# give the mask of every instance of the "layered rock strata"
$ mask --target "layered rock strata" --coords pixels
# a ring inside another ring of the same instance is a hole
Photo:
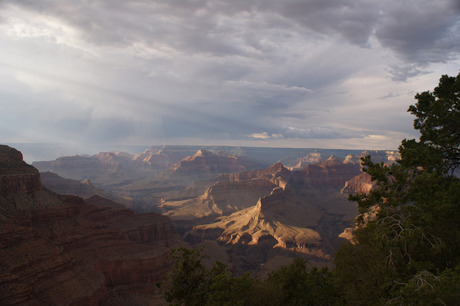
[[[206,239],[217,240],[228,245],[242,245],[253,246],[270,241],[271,247],[290,250],[307,254],[322,260],[330,260],[334,250],[339,242],[338,236],[346,227],[350,225],[357,213],[356,205],[347,201],[340,191],[345,182],[361,172],[359,165],[344,162],[332,156],[326,161],[311,165],[307,165],[304,169],[297,171],[291,171],[278,163],[266,169],[234,174],[225,175],[220,177],[222,186],[231,187],[230,183],[237,184],[265,181],[272,188],[250,206],[244,207],[230,214],[224,214],[215,221],[207,224],[196,225],[186,235],[186,239],[194,243]]]
[[[169,247],[177,242],[177,234],[168,218],[157,214],[134,214],[131,210],[114,208],[109,205],[96,206],[86,202],[81,198],[73,196],[61,196],[42,187],[38,171],[23,162],[21,153],[6,146],[0,146],[0,304],[53,305],[96,305],[110,302],[115,303],[138,300],[140,296],[154,297],[154,283],[162,278],[170,266]]]

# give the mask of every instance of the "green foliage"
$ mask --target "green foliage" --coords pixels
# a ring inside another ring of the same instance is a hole
[[[417,117],[414,121],[414,128],[421,132],[420,142],[402,143],[402,160],[407,165],[411,165],[422,166],[428,168],[434,168],[441,172],[453,171],[460,166],[460,74],[456,77],[442,76],[437,87],[431,92],[427,91],[416,95],[415,98],[419,101],[414,105],[410,106],[408,111]],[[413,156],[422,156],[413,151],[421,148],[424,150],[430,150],[429,155],[431,159],[426,163],[414,164],[422,161],[418,158],[413,159]]]
[[[399,150],[401,157],[399,163],[390,166],[373,163],[369,156],[362,159],[365,170],[377,184],[377,188],[369,193],[352,195],[350,199],[358,203],[360,215],[357,219],[358,228],[355,234],[355,244],[344,245],[337,254],[335,274],[345,283],[344,297],[348,303],[359,304],[382,303],[407,304],[445,304],[458,297],[458,276],[460,260],[460,179],[453,175],[460,164],[460,112],[459,108],[460,74],[456,78],[443,76],[433,93],[427,92],[416,95],[417,103],[408,110],[417,117],[413,126],[421,132],[420,140],[403,140]]]
[[[200,261],[204,258],[201,253],[202,249],[191,250],[184,248],[180,248],[171,250],[171,256],[175,259],[174,268],[171,274],[163,282],[157,285],[163,290],[163,294],[166,300],[174,305],[203,305],[207,298],[207,290],[208,272]]]
[[[460,266],[457,266],[454,270],[446,269],[438,276],[426,270],[422,270],[409,279],[407,283],[402,284],[403,286],[400,291],[400,294],[389,300],[389,304],[394,304],[399,305],[403,304],[410,305],[458,305],[458,301],[460,301]]]
[[[299,258],[294,260],[291,265],[285,266],[270,275],[268,279],[262,282],[255,280],[247,274],[235,278],[223,263],[216,262],[211,269],[206,269],[201,262],[203,258],[202,249],[191,250],[184,248],[172,250],[172,255],[175,260],[174,268],[162,283],[158,284],[167,302],[173,305],[278,305],[331,305],[340,304],[339,290],[332,273],[326,268],[320,269],[314,268],[308,271],[305,260]]]
[[[172,305],[249,305],[252,297],[251,292],[256,282],[248,275],[244,275],[240,277],[233,277],[226,265],[220,262],[216,262],[212,268],[207,270],[201,261],[204,257],[202,254],[202,249],[196,249],[192,250],[182,247],[177,249],[173,249],[171,253],[175,261],[173,269],[169,275],[158,286],[161,290],[166,301]]]
[[[208,300],[206,304],[211,305],[226,305],[230,306],[235,305],[249,305],[253,296],[252,294],[253,290],[253,286],[257,283],[248,274],[238,277],[234,277],[224,264],[217,262],[211,270],[211,276],[208,283],[209,291]]]
[[[375,304],[388,297],[393,285],[394,274],[385,263],[385,254],[370,243],[362,243],[355,245],[348,243],[341,246],[336,256],[336,267],[334,271],[335,276],[340,285],[343,300],[343,304],[356,305],[370,305]],[[365,241],[371,238],[362,236],[370,236],[368,232],[360,232],[360,241]]]
[[[261,295],[264,299],[258,304],[265,305],[327,305],[340,304],[339,291],[333,278],[333,274],[326,268],[319,269],[315,267],[309,271],[307,268],[307,261],[301,258],[296,258],[291,265],[285,266],[274,272],[268,278],[263,284]]]

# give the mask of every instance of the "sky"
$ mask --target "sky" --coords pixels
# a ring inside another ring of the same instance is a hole
[[[170,144],[367,149],[397,149],[402,139],[419,137],[413,126],[413,117],[406,109],[416,102],[414,94],[435,88],[442,74],[457,76],[460,68],[460,1],[454,0],[231,0],[139,0],[135,1],[105,0],[0,0],[0,143],[38,143],[55,144],[88,152],[112,145],[157,145]]]

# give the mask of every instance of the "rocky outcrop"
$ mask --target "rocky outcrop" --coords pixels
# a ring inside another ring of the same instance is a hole
[[[95,187],[89,179],[84,179],[80,181],[69,179],[62,178],[58,175],[51,172],[41,172],[40,176],[43,186],[59,194],[72,195],[78,196],[86,199],[92,197],[97,196],[106,198],[107,202],[109,199],[113,200],[112,203],[119,207],[130,207],[132,204],[132,199],[120,197],[113,194],[101,188]]]
[[[211,223],[196,226],[186,234],[186,238],[195,243],[204,239],[215,239],[228,245],[243,245],[252,246],[272,241],[271,247],[294,251],[309,255],[321,260],[329,260],[339,242],[338,236],[346,227],[351,225],[357,213],[357,206],[347,201],[340,191],[346,181],[361,172],[358,165],[343,162],[339,159],[332,156],[325,161],[307,166],[302,171],[291,171],[285,168],[282,164],[278,163],[266,169],[221,176],[220,180],[239,184],[246,182],[264,181],[274,185],[270,192],[260,197],[257,203],[251,206],[221,217]]]
[[[305,156],[300,158],[297,160],[297,164],[292,168],[294,169],[301,169],[308,165],[309,164],[314,164],[319,162],[323,160],[323,158],[320,152],[313,152],[309,153]]]
[[[159,169],[164,170],[168,169],[173,166],[181,160],[186,157],[192,155],[197,150],[193,148],[186,148],[179,146],[166,146],[156,147],[154,146],[147,149],[143,152],[135,155],[133,159],[139,165],[144,168]]]
[[[269,193],[276,185],[271,181],[263,179],[249,179],[251,180],[233,181],[219,181],[210,187],[200,196],[182,200],[173,200],[163,201],[159,207],[164,213],[167,216],[174,220],[186,220],[201,219],[207,217],[216,217],[229,214],[239,210],[247,208],[254,205],[259,198]]]
[[[269,180],[274,182],[285,181],[287,177],[291,176],[291,172],[280,163],[277,163],[265,169],[255,170],[246,172],[221,175],[218,179],[222,181],[238,182],[246,180],[257,179],[264,179]]]
[[[288,177],[291,175],[291,171],[287,170],[280,162],[266,169],[237,173],[222,174],[218,177],[218,181],[211,186],[200,196],[188,198],[184,200],[163,200],[159,207],[165,215],[170,217],[177,222],[180,221],[207,218],[207,221],[211,221],[219,216],[227,215],[239,210],[247,208],[256,204],[259,198],[269,194],[273,188],[286,185]]]
[[[324,187],[328,187],[339,188],[343,187],[346,181],[357,175],[361,174],[360,166],[359,164],[351,163],[345,163],[341,160],[332,155],[327,160],[314,164],[310,164],[301,170],[305,175],[305,182],[319,188]]]
[[[97,175],[100,175],[108,170],[100,164],[102,163],[100,161],[96,156],[80,156],[71,156],[61,157],[53,161],[46,161],[34,162],[33,165],[35,167],[41,172],[49,171],[57,174],[63,177],[68,178],[79,180],[86,177],[90,177],[91,178]]]
[[[341,193],[346,194],[364,193],[368,193],[377,186],[372,180],[371,177],[368,173],[364,172],[360,174],[347,181],[341,191]]]
[[[87,198],[95,195],[102,194],[109,195],[105,190],[96,188],[89,179],[85,179],[81,181],[74,180],[70,179],[66,179],[54,173],[46,171],[48,172],[42,172],[40,176],[43,186],[57,193],[62,194],[67,194],[79,196],[83,198]]]
[[[298,218],[289,220],[280,216],[282,214],[281,210],[292,208],[287,206],[285,202],[289,196],[282,188],[278,187],[272,190],[271,194],[260,199],[254,208],[250,217],[250,222],[246,224],[247,230],[252,229],[251,235],[252,239],[251,244],[257,243],[260,238],[270,234],[278,243],[275,247],[290,248],[301,250],[310,247],[321,247],[321,236],[315,231],[306,227],[307,225],[314,226],[316,222],[315,217],[311,218],[308,222],[299,222]],[[232,236],[225,237],[226,232],[221,237],[222,241]],[[237,242],[238,237],[233,237],[232,243]]]
[[[76,196],[62,196],[41,187],[38,170],[22,162],[22,155],[14,149],[0,145],[0,175],[1,179],[0,210],[0,304],[53,305],[96,305],[110,302],[110,304],[130,303],[140,296],[153,297],[155,290],[154,285],[166,272],[170,268],[169,247],[177,242],[177,235],[172,224],[168,218],[157,214],[136,214],[127,209],[114,208],[109,205],[93,205]],[[102,201],[96,197],[93,202]]]
[[[26,193],[36,191],[41,189],[40,176],[38,170],[33,167],[26,164],[23,160],[22,153],[14,149],[4,145],[0,145],[0,169],[3,169],[0,173],[0,196],[6,196],[11,193]]]
[[[345,185],[340,192],[343,194],[353,194],[362,193],[366,194],[370,193],[374,189],[378,187],[375,181],[372,181],[372,177],[368,173],[364,172],[359,175],[354,177],[345,183]],[[348,227],[338,236],[349,241],[352,243],[355,243],[353,234],[356,230],[356,226],[352,227]],[[375,208],[370,210],[372,212],[364,214],[364,220],[371,219],[375,217],[376,212]]]
[[[200,176],[207,174],[213,175],[227,173],[236,173],[246,171],[247,167],[238,157],[224,154],[217,154],[204,150],[200,149],[193,155],[183,159],[172,168],[173,173],[176,175],[195,175],[200,174]]]
[[[383,162],[383,163],[388,165],[393,163],[400,159],[400,155],[398,151],[389,150],[385,151],[378,151],[375,150],[371,151],[365,151],[360,154],[360,157],[370,155],[371,157],[372,162],[377,163]]]
[[[302,208],[298,203],[291,205],[290,203],[293,198],[289,199],[292,195],[288,195],[281,187],[275,187],[270,194],[270,195],[260,198],[256,205],[251,207],[220,218],[213,224],[195,226],[187,235],[187,239],[193,240],[208,239],[216,239],[227,244],[241,244],[250,246],[271,240],[274,242],[272,247],[286,249],[316,256],[325,259],[329,258],[322,249],[322,239],[320,234],[312,228],[315,227],[321,218],[319,212],[314,209]],[[310,218],[306,219],[304,214],[310,209]]]

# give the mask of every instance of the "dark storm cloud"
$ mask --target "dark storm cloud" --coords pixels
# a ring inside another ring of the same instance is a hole
[[[460,11],[456,0],[449,1],[420,1],[398,2],[381,13],[376,29],[376,36],[383,46],[391,49],[398,53],[406,60],[411,63],[435,62],[444,61],[451,56],[459,55],[460,49]]]
[[[420,66],[416,64],[400,64],[396,66],[392,65],[388,67],[388,71],[391,75],[393,80],[398,81],[406,81],[408,78],[415,77],[415,76],[429,73],[430,72],[423,68],[421,68],[426,65],[422,65],[420,68]]]
[[[13,3],[46,15],[54,16],[80,29],[82,35],[95,44],[131,45],[139,40],[151,45],[165,43],[183,53],[203,53],[217,56],[238,55],[253,57],[262,55],[256,51],[268,52],[269,48],[260,42],[267,38],[250,35],[261,28],[279,27],[299,32],[302,28],[307,31],[298,33],[308,36],[308,31],[324,35],[336,35],[353,44],[365,46],[373,35],[385,47],[397,53],[403,61],[419,64],[442,61],[451,56],[457,56],[460,48],[460,10],[457,0],[434,1],[414,1],[337,0],[233,1],[190,1],[186,0],[166,1],[104,1],[82,2],[78,1],[66,2],[52,0],[32,1],[28,0]],[[244,24],[232,23],[233,16],[242,19]],[[275,19],[280,22],[272,24]]]
[[[314,0],[310,1],[290,0],[283,2],[275,2],[277,11],[280,11],[284,16],[293,20],[314,31],[324,34],[341,35],[349,41],[356,44],[366,44],[372,32],[373,28],[378,12],[375,4],[370,1]]]

